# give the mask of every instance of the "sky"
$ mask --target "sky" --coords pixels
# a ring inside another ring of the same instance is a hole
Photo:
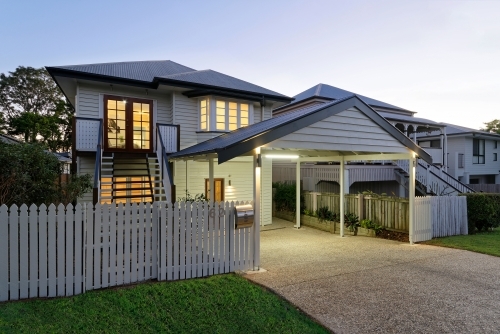
[[[143,60],[171,60],[198,70],[212,69],[267,88],[291,97],[319,83],[328,84],[417,112],[415,116],[479,129],[484,123],[500,117],[500,109],[497,104],[500,91],[500,1],[393,0],[305,1],[300,0],[202,1],[105,1],[54,1],[0,0],[0,73],[6,73],[21,65],[35,67]]]

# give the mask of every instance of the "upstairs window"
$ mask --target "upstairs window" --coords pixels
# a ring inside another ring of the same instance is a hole
[[[485,140],[483,139],[473,139],[473,164],[485,164]]]
[[[250,123],[250,118],[251,106],[249,103],[245,103],[233,101],[228,101],[220,98],[210,99],[206,98],[201,100],[199,105],[200,111],[200,130],[205,131],[232,131],[242,127],[248,126]]]

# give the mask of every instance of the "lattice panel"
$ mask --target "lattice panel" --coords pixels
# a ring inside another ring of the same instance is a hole
[[[76,119],[76,150],[81,151],[96,151],[98,143],[99,126],[100,124],[99,120],[88,120]]]

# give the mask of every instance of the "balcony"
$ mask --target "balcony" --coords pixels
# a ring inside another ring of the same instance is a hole
[[[424,148],[423,148],[432,158],[433,163],[436,164],[443,164],[442,149],[440,148],[436,148],[426,147]]]

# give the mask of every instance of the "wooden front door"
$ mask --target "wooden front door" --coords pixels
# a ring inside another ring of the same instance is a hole
[[[222,178],[214,178],[214,190],[215,202],[220,202],[224,201],[224,179]],[[205,179],[205,196],[209,201],[210,199],[210,190],[209,179]]]
[[[153,147],[152,142],[152,121],[153,103],[149,100],[136,99],[113,96],[104,96],[104,148],[106,151],[127,152],[151,152]]]

